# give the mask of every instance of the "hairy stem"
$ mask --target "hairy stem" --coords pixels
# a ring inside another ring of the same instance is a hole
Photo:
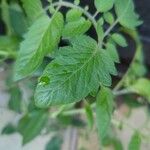
[[[6,58],[11,58],[15,59],[17,55],[17,52],[13,51],[9,52],[5,51],[0,51],[0,56]]]
[[[65,108],[67,108],[63,106],[56,112],[55,112],[51,115],[53,119],[54,118],[56,117],[60,114],[67,116],[70,115],[75,115],[85,113],[85,112],[84,108],[69,110],[70,111],[65,111]],[[127,89],[122,89],[124,90],[116,91],[113,92],[114,96],[118,96],[128,94],[133,93],[133,92]],[[90,106],[94,109],[96,105],[96,103],[94,103]]]
[[[118,18],[106,31],[104,34],[104,39],[108,34],[109,36],[109,34],[117,24],[118,22]]]
[[[122,89],[124,90],[116,91],[113,92],[115,96],[119,96],[128,94],[132,94],[134,92],[127,89]]]

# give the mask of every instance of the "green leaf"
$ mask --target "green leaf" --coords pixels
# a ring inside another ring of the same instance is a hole
[[[147,70],[146,66],[144,65],[144,61],[143,63],[138,61],[135,61],[132,66],[132,68],[130,72],[128,73],[130,73],[129,76],[130,77],[131,76],[142,77],[146,74]]]
[[[63,143],[63,139],[60,135],[56,135],[53,137],[52,138],[47,144],[45,150],[61,150],[61,148]]]
[[[94,124],[94,119],[93,112],[91,107],[87,102],[85,105],[85,110],[88,122],[88,125],[90,129],[92,129]]]
[[[66,15],[66,21],[69,22],[75,21],[79,20],[82,15],[82,12],[78,9],[72,9],[68,11]]]
[[[58,105],[71,103],[80,101],[84,98],[97,87],[101,84],[107,86],[111,86],[111,78],[110,74],[116,75],[117,73],[115,66],[113,61],[109,55],[105,50],[99,48],[96,41],[91,38],[87,36],[78,36],[70,40],[72,46],[68,46],[60,48],[57,55],[55,60],[54,60],[49,64],[44,72],[43,77],[47,76],[49,79],[49,84],[44,84],[39,81],[35,94],[35,102],[38,107],[47,107],[53,105]]]
[[[120,140],[118,139],[113,139],[112,142],[114,149],[115,150],[124,150],[123,146]]]
[[[82,128],[86,126],[86,123],[80,118],[71,116],[63,115],[60,114],[58,117],[58,121],[57,125],[58,123],[60,128],[61,127],[62,129],[62,127],[67,128],[65,127],[71,126],[79,128]]]
[[[96,28],[97,32],[97,35],[98,33],[99,37],[103,37],[104,35],[104,29],[103,28],[104,20],[105,19],[101,18],[97,21],[97,30]]]
[[[137,132],[135,132],[132,136],[130,142],[128,146],[128,150],[140,150],[141,144],[141,137],[139,133]]]
[[[2,129],[1,135],[2,134],[11,134],[15,132],[16,132],[16,130],[15,126],[9,123]]]
[[[46,123],[48,119],[48,112],[44,110],[35,110],[28,114],[23,117],[19,122],[17,129],[19,133],[23,136],[23,144],[25,144],[31,141],[32,140],[41,133],[42,129],[44,128]]]
[[[119,46],[126,47],[127,46],[127,42],[125,38],[120,34],[115,33],[111,36],[112,38]]]
[[[91,26],[91,22],[88,20],[84,20],[86,19],[82,17],[81,19],[80,17],[80,19],[76,21],[68,22],[65,26],[63,32],[63,37],[67,38],[74,37],[78,35],[81,35],[88,31]]]
[[[150,81],[148,79],[144,78],[141,78],[137,80],[134,84],[129,87],[129,91],[130,90],[144,97],[150,102]]]
[[[96,105],[96,118],[98,133],[101,143],[105,137],[106,136],[111,124],[111,117],[113,109],[113,95],[110,89],[102,87],[98,95],[97,94]]]
[[[22,36],[27,30],[27,19],[26,19],[22,9],[21,8],[17,3],[13,3],[11,4],[10,5],[10,10],[9,8],[10,16],[10,21],[14,31],[17,35]]]
[[[74,0],[74,4],[77,5],[81,4],[80,3],[80,0]]]
[[[143,22],[139,20],[139,16],[134,12],[134,4],[133,0],[115,0],[115,9],[118,19],[119,23],[123,26],[131,29],[134,29],[142,23]]]
[[[34,23],[37,19],[43,15],[45,16],[47,14],[44,12],[44,8],[43,10],[41,2],[40,0],[22,0],[23,6],[23,7],[28,18],[30,24]]]
[[[106,147],[109,146],[113,147],[113,150],[123,150],[123,146],[121,142],[118,138],[116,138],[114,134],[110,136],[107,135],[104,139],[103,138],[102,145]]]
[[[20,90],[17,86],[15,86],[11,88],[9,92],[11,94],[8,105],[9,107],[9,109],[13,110],[20,113],[21,111],[21,106],[22,98],[22,94]]]
[[[29,32],[25,35],[25,39],[21,44],[19,54],[16,62],[15,69],[15,80],[18,80],[23,78],[29,75],[35,71],[41,64],[45,55],[52,52],[57,47],[60,40],[61,35],[63,26],[63,17],[61,13],[56,13],[51,19],[46,16],[44,16],[39,19],[33,24],[29,30]]]
[[[19,40],[14,36],[0,36],[0,61],[2,61],[8,58],[16,58],[16,51],[18,50],[19,44]]]
[[[0,6],[1,11],[0,14],[2,15],[0,15],[2,19],[2,20],[5,24],[6,32],[6,34],[10,36],[11,35],[13,34],[10,20],[9,5],[7,1],[8,0],[1,0],[0,2],[1,8]]]
[[[0,36],[0,51],[9,52],[10,53],[14,51],[14,52],[17,51],[19,43],[19,39],[18,41],[17,37],[13,36]]]
[[[106,48],[106,49],[108,52],[110,56],[113,60],[114,62],[119,63],[120,61],[118,53],[115,45],[110,43],[107,43]]]
[[[107,23],[112,24],[114,23],[114,17],[112,13],[108,12],[107,12],[105,13],[104,14],[104,18]]]
[[[95,0],[95,5],[98,11],[101,12],[106,12],[110,10],[110,8],[111,10],[114,4],[114,0]]]

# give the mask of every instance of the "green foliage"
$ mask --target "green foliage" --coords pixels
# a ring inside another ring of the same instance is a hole
[[[111,86],[111,78],[110,74],[116,75],[117,73],[114,63],[107,51],[100,49],[97,45],[96,41],[91,38],[87,36],[79,36],[70,40],[72,46],[67,46],[59,49],[58,53],[55,59],[49,64],[44,72],[43,76],[49,78],[49,84],[46,84],[41,81],[39,81],[36,91],[35,96],[35,102],[38,107],[47,107],[53,105],[59,105],[71,103],[79,101],[85,97],[97,87],[101,84],[107,86]]]
[[[102,12],[106,12],[110,10],[113,6],[114,4],[114,0],[95,0],[95,5],[98,11]]]
[[[115,0],[115,9],[118,19],[118,20],[121,25],[130,29],[136,29],[134,28],[138,26],[143,22],[139,20],[139,15],[134,12],[134,5],[133,0]]]
[[[41,1],[39,0],[21,0],[23,4],[23,7],[26,13],[28,20],[30,24],[34,23],[38,18],[44,14],[45,15],[46,14],[42,7]]]
[[[47,144],[45,150],[61,150],[61,148],[63,141],[62,137],[60,135],[56,135],[53,137],[52,138]]]
[[[19,52],[17,62],[16,60],[15,73],[15,80],[17,80],[21,79],[34,72],[41,64],[45,55],[52,52],[57,46],[60,39],[61,34],[63,26],[63,17],[61,13],[56,13],[53,17],[52,19],[51,19],[46,16],[44,16],[38,19],[30,28],[28,32],[24,37],[25,39],[21,44]],[[49,44],[49,41],[51,41],[51,44]]]
[[[120,34],[115,33],[113,34],[112,34],[111,38],[112,36],[112,38],[119,46],[126,47],[127,45],[126,39]]]
[[[15,86],[9,89],[11,90],[9,91],[11,95],[10,98],[8,106],[10,107],[8,108],[17,112],[21,113],[21,104],[22,100],[21,102],[22,98],[22,94],[19,88],[20,87]]]
[[[86,102],[85,106],[85,110],[88,122],[89,129],[92,129],[94,124],[94,118],[92,109],[90,105]]]
[[[43,8],[42,4],[40,0],[21,0],[21,4],[16,1],[1,0],[0,4],[1,14],[0,19],[4,22],[6,31],[5,35],[0,36],[0,60],[3,64],[8,62],[6,60],[16,60],[13,71],[16,82],[27,77],[32,77],[21,82],[26,85],[29,81],[33,85],[30,89],[32,100],[34,94],[34,100],[25,102],[20,87],[23,84],[13,83],[9,84],[10,99],[8,104],[9,108],[17,114],[22,115],[21,119],[19,120],[18,124],[7,124],[1,133],[10,134],[17,131],[23,136],[23,144],[30,142],[44,130],[47,135],[52,130],[57,132],[47,145],[45,150],[60,150],[63,140],[57,133],[65,129],[69,125],[77,127],[86,127],[85,122],[87,122],[90,128],[94,127],[96,121],[99,136],[101,144],[105,146],[110,145],[116,150],[122,150],[123,148],[120,140],[116,137],[109,137],[108,133],[111,129],[111,123],[119,125],[117,121],[112,120],[114,102],[112,101],[119,95],[125,94],[130,97],[130,102],[132,98],[129,93],[136,93],[150,101],[150,81],[143,77],[146,71],[145,67],[143,63],[142,45],[135,30],[137,26],[141,24],[139,17],[135,12],[133,0],[94,0],[96,11],[93,15],[88,10],[89,5],[84,8],[80,6],[80,0],[76,0],[72,2],[60,0],[60,1],[49,0],[49,6]],[[112,32],[116,25],[124,32],[130,35],[135,42],[136,46],[136,51],[134,59],[123,79],[119,82],[115,88],[111,90],[112,80],[111,75],[117,76],[115,64],[120,62],[117,49],[117,45],[124,47],[128,45],[126,40],[122,34],[120,34],[118,28]],[[139,150],[141,138],[140,134],[136,132],[132,137],[129,146],[129,150]],[[97,38],[94,39],[88,35],[94,29]],[[82,121],[84,117],[80,117],[80,113],[87,115],[87,121]],[[64,15],[61,13],[62,7],[66,7]],[[135,103],[130,103],[130,107],[135,106]],[[64,105],[60,109],[57,105]],[[47,108],[49,109],[40,109],[36,107]],[[31,92],[37,87],[34,93]],[[138,105],[143,106],[139,101]],[[88,103],[82,101],[86,99]],[[94,119],[94,113],[96,113],[96,117]],[[19,44],[21,49],[18,50]],[[50,109],[51,106],[55,106]]]
[[[111,124],[111,119],[113,108],[113,95],[110,89],[102,87],[102,88],[99,92],[97,96],[96,103],[96,118],[98,133],[99,137],[101,141],[102,142],[105,137],[106,136]]]
[[[6,26],[6,32],[8,36],[9,34],[9,37],[12,33],[12,28],[10,20],[9,10],[9,6],[7,0],[1,0],[1,4],[0,2],[1,6],[1,11],[2,17],[1,15],[3,22],[4,20],[4,22]]]
[[[15,132],[16,132],[16,128],[11,124],[10,123],[6,125],[3,129],[1,133],[2,134],[11,134]]]
[[[27,19],[25,17],[25,13],[24,15],[23,11],[19,5],[20,4],[14,3],[13,2],[10,6],[9,12],[10,14],[10,20],[13,30],[18,36],[22,36],[27,30],[28,22],[27,24]]]
[[[18,49],[19,39],[18,41],[17,37],[13,36],[0,36],[0,57],[4,57],[5,59],[8,58],[14,58],[17,50]]]
[[[26,115],[22,118],[20,120],[18,125],[17,130],[23,137],[23,144],[25,144],[29,142],[33,139],[38,135],[39,135],[46,124],[48,117],[48,112],[44,110],[35,110],[30,113]]]
[[[139,133],[137,132],[135,132],[132,136],[128,146],[128,150],[140,150],[141,144],[141,137]]]
[[[144,97],[150,102],[150,81],[148,79],[144,78],[141,78],[137,80],[134,84],[129,87],[130,90],[138,94],[143,96]]]
[[[104,35],[104,29],[103,28],[104,20],[105,19],[101,18],[97,21],[97,26],[96,30],[98,35],[101,37],[105,36]]]
[[[91,22],[88,20],[83,19],[85,18],[80,18],[79,20],[68,22],[65,26],[63,32],[63,37],[66,38],[74,37],[78,35],[81,35],[88,31],[91,25]]]
[[[106,49],[108,52],[110,56],[113,60],[114,62],[119,63],[120,62],[118,53],[115,45],[111,44],[112,43],[107,43],[106,48]]]
[[[108,136],[108,135],[103,139],[102,144],[104,147],[110,146],[113,147],[113,150],[123,150],[123,146],[121,142],[118,138],[115,138],[115,135]]]
[[[114,23],[114,17],[112,13],[108,12],[107,12],[105,13],[104,14],[104,18],[107,23],[112,24]]]
[[[82,15],[82,12],[80,10],[76,9],[72,9],[68,11],[66,15],[66,22],[70,22],[79,20]]]
[[[91,26],[91,22],[83,17],[82,16],[82,12],[78,9],[74,9],[76,8],[69,10],[66,15],[66,23],[64,27],[63,34],[62,34],[64,38],[70,38],[74,37],[78,35],[81,35],[88,31]]]

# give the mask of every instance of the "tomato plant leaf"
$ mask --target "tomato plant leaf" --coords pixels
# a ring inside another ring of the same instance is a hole
[[[61,149],[63,142],[63,137],[60,135],[57,135],[53,136],[51,140],[47,143],[45,150],[61,150]]]
[[[120,46],[125,47],[127,46],[127,42],[123,35],[117,33],[113,33],[115,34],[111,34],[113,35],[111,36],[114,41]]]
[[[21,113],[21,109],[22,97],[22,93],[18,86],[12,86],[14,87],[10,88],[9,93],[10,91],[10,95],[9,104],[8,102],[9,109],[13,110],[17,112]]]
[[[128,146],[128,150],[140,150],[141,144],[141,137],[139,133],[137,132],[135,132],[132,136]]]
[[[6,135],[12,134],[16,132],[16,128],[13,124],[9,123],[2,129],[1,135],[2,134],[8,134]]]
[[[109,12],[105,12],[107,13],[104,13],[104,18],[106,22],[110,24],[110,25],[114,23],[114,17],[112,13]]]
[[[119,63],[120,61],[118,53],[115,45],[110,43],[107,43],[106,45],[106,49],[108,52],[111,58],[112,58],[114,62]]]
[[[0,36],[0,51],[6,52],[10,52],[8,53],[13,54],[13,52],[16,52],[18,48],[19,43],[19,39],[18,41],[17,37],[13,36]]]
[[[136,29],[134,28],[138,26],[143,22],[139,20],[139,15],[134,12],[134,5],[133,0],[115,0],[115,9],[118,19],[119,23],[123,26],[131,29]]]
[[[111,124],[111,117],[113,109],[113,95],[110,89],[103,87],[102,87],[97,96],[96,103],[96,118],[98,133],[101,143],[105,137],[106,136],[108,131]]]
[[[94,119],[93,112],[91,107],[87,102],[85,105],[85,110],[88,122],[88,125],[90,129],[92,129],[94,124]]]
[[[130,90],[134,92],[143,96],[144,97],[149,101],[150,101],[150,81],[148,79],[144,78],[141,78],[137,80],[134,84],[129,87],[129,91]]]
[[[106,12],[112,8],[114,4],[114,0],[95,0],[95,5],[98,11],[102,12]]]
[[[23,6],[23,7],[28,18],[30,24],[34,23],[38,18],[44,14],[45,15],[47,14],[45,13],[43,8],[42,7],[41,1],[39,0],[22,0]]]
[[[85,19],[86,18],[81,17],[81,18],[75,21],[68,22],[65,26],[63,32],[63,37],[67,38],[70,37],[68,38],[72,37],[76,37],[75,36],[84,34],[87,30],[88,31],[91,26],[91,22],[90,21]]]
[[[111,78],[110,74],[116,75],[117,73],[114,63],[109,54],[104,50],[99,48],[95,40],[87,36],[78,36],[70,40],[72,46],[68,46],[60,48],[56,57],[47,67],[43,74],[44,78],[46,75],[49,79],[49,83],[47,84],[39,81],[35,94],[35,101],[37,106],[42,107],[47,107],[51,105],[58,105],[71,103],[80,101],[85,97],[97,87],[101,84],[107,86],[111,86]]]
[[[26,17],[23,11],[19,5],[20,4],[14,3],[13,3],[11,4],[10,5],[9,11],[10,15],[10,21],[14,32],[18,35],[22,37],[22,36],[27,30],[27,25],[28,25]]]
[[[66,21],[69,22],[75,21],[79,20],[82,15],[82,12],[80,10],[76,9],[72,9],[68,11],[66,15]]]
[[[109,146],[113,147],[114,150],[123,150],[124,149],[121,141],[119,140],[121,139],[116,138],[114,134],[110,135],[112,136],[109,135],[105,136],[105,137],[102,142],[102,144],[104,147],[108,147]]]
[[[44,16],[39,19],[33,24],[29,30],[29,32],[25,35],[25,39],[21,44],[20,49],[16,63],[15,68],[15,80],[18,80],[23,78],[34,72],[41,64],[45,55],[52,52],[57,46],[60,40],[62,30],[63,26],[63,17],[61,13],[56,13],[51,19],[46,16]]]
[[[29,142],[34,139],[37,135],[39,135],[41,131],[44,127],[48,119],[48,112],[47,112],[44,110],[36,110],[26,115],[20,120],[18,125],[17,130],[23,137],[23,144],[25,144]]]

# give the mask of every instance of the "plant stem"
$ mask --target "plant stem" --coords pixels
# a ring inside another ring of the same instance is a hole
[[[12,59],[16,58],[17,52],[12,52],[14,51],[9,52],[5,51],[0,51],[0,56],[4,57],[5,59],[8,58],[14,58]]]
[[[62,112],[61,115],[66,116],[70,116],[75,115],[84,114],[85,112],[86,111],[82,108],[78,109],[75,109],[67,111]]]
[[[8,52],[4,51],[0,51],[0,56],[2,56],[7,57],[8,56]]]
[[[65,116],[76,115],[85,113],[85,112],[84,108],[69,110],[70,111],[65,111],[65,108],[67,107],[63,106],[56,112],[55,111],[52,115],[51,114],[52,118],[56,118],[59,114],[61,114]],[[124,89],[119,91],[115,91],[112,93],[116,96],[118,96],[128,94],[133,93],[133,92],[127,89]],[[96,105],[96,103],[94,103],[90,106],[94,109]]]
[[[99,11],[96,11],[94,15],[93,14],[93,18],[96,18],[99,13]]]
[[[143,133],[140,131],[139,130],[139,129],[134,127],[127,122],[123,120],[121,120],[121,121],[114,118],[112,118],[111,121],[111,123],[117,127],[118,128],[119,128],[121,124],[127,127],[135,132],[136,131],[138,131],[141,136],[147,140],[149,140],[150,138],[147,134]],[[67,111],[62,112],[61,115],[66,116],[70,116],[74,115],[85,114],[85,110],[82,108],[80,109],[78,109]],[[96,106],[94,104],[92,108]]]
[[[118,18],[106,31],[104,34],[104,38],[103,36],[104,39],[112,30],[117,24],[118,22]]]
[[[58,5],[71,8],[75,8],[81,11],[92,23],[95,29],[97,29],[97,23],[93,16],[87,11],[81,7],[77,5],[73,4],[69,2],[59,1],[61,2],[56,2],[52,4],[53,7],[58,6]],[[45,9],[49,9],[49,5],[48,8]]]
[[[117,91],[113,90],[115,91],[113,92],[115,96],[121,96],[122,95],[134,93],[135,92],[128,90],[130,89],[122,89],[124,90]]]

